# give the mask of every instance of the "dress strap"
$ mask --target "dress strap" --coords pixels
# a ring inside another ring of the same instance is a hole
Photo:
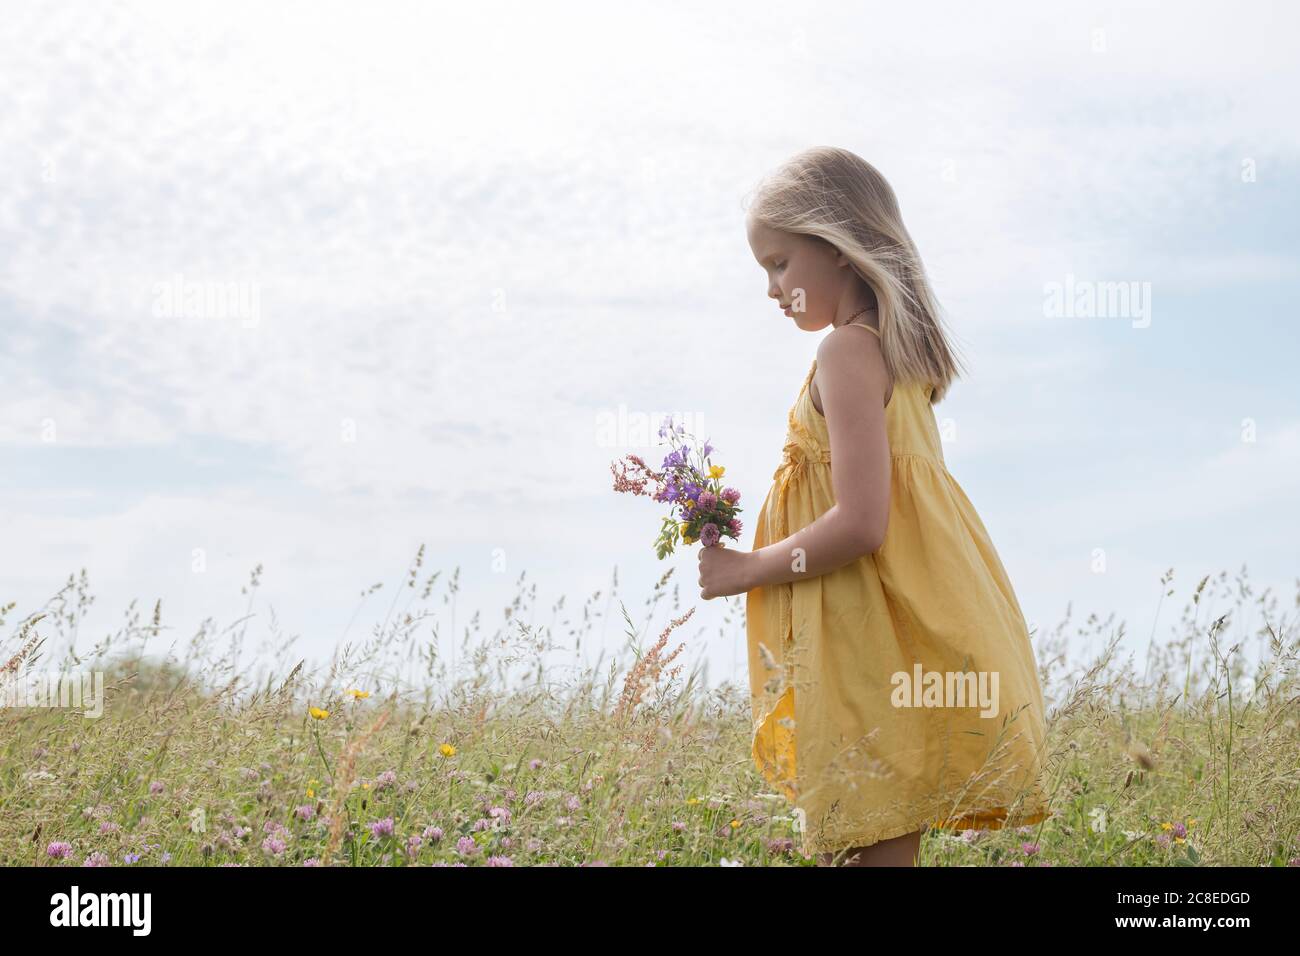
[[[879,338],[881,333],[876,328],[860,323],[849,323],[845,326],[840,327],[857,327],[866,329],[874,334]]]

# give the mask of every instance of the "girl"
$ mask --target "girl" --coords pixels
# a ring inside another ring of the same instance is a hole
[[[797,155],[760,186],[747,220],[748,241],[767,278],[767,293],[800,330],[826,334],[791,409],[781,464],[756,522],[754,550],[746,553],[715,546],[699,550],[702,598],[745,593],[754,730],[751,753],[762,776],[794,804],[805,854],[862,865],[915,865],[921,834],[930,827],[989,829],[1040,822],[1050,814],[1041,778],[1045,731],[1042,693],[1026,624],[1006,572],[974,507],[946,468],[932,405],[943,398],[961,369],[941,325],[938,307],[891,187],[873,166],[843,148],[816,148]]]

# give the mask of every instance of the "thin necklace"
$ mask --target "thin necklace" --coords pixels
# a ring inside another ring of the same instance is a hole
[[[856,317],[865,313],[865,312],[872,311],[873,307],[867,307],[853,314],[843,325],[851,324]]]

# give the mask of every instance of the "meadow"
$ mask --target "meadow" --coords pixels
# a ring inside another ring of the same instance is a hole
[[[358,607],[378,609],[365,637],[341,644],[327,664],[307,667],[260,592],[260,566],[243,589],[248,611],[223,628],[208,619],[186,636],[176,635],[157,604],[150,613],[131,603],[119,629],[90,646],[80,627],[94,599],[84,570],[35,612],[0,607],[6,681],[37,672],[104,672],[102,716],[91,719],[68,707],[0,706],[0,864],[90,866],[815,866],[799,851],[798,824],[784,798],[767,791],[750,758],[750,701],[744,678],[712,689],[681,661],[688,629],[698,591],[663,575],[634,617],[618,594],[618,576],[573,608],[560,599],[538,618],[536,588],[523,575],[491,634],[479,611],[456,627],[459,570],[428,572],[422,547],[401,582],[362,591]],[[1177,593],[1172,570],[1159,580],[1157,611],[1141,662],[1116,653],[1125,625],[1094,615],[1031,635],[1047,702],[1052,817],[1032,827],[926,833],[919,863],[926,866],[1300,866],[1300,737],[1294,619],[1300,592],[1280,615],[1272,592],[1255,593],[1243,570],[1189,582],[1181,619],[1159,640],[1160,613]],[[623,631],[623,651],[581,663],[612,625]],[[726,629],[744,627],[742,610],[727,615]],[[240,661],[257,641],[256,669]]]

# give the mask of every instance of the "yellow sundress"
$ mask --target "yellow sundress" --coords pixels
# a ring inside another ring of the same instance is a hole
[[[751,589],[746,596],[746,628],[754,727],[752,754],[761,775],[793,805],[806,855],[868,845],[927,827],[991,829],[1039,822],[1050,815],[1043,777],[1045,730],[1043,696],[1025,620],[1004,568],[976,511],[945,465],[928,383],[896,381],[884,411],[892,463],[889,517],[882,548],[821,576]],[[810,398],[815,359],[789,414],[784,456],[756,521],[754,550],[783,539],[821,516],[834,503],[827,423]]]

